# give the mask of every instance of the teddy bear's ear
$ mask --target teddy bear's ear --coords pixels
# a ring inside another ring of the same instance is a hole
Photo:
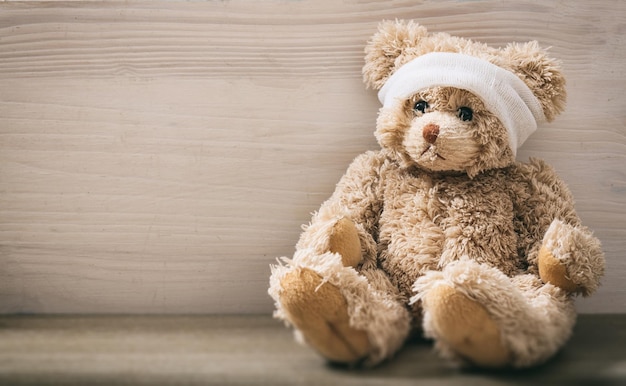
[[[544,49],[540,48],[536,41],[521,44],[517,43],[510,44],[501,51],[502,64],[507,67],[522,79],[528,86],[539,100],[543,108],[544,113],[548,121],[552,120],[564,110],[566,98],[565,81],[559,61],[549,57]]]
[[[405,50],[417,47],[422,39],[428,35],[426,28],[413,21],[394,20],[396,21],[385,21],[380,23],[378,31],[373,36],[367,44],[365,48],[365,64],[363,68],[363,79],[367,86],[376,89],[380,89],[395,69],[403,64],[403,58],[407,52]]]

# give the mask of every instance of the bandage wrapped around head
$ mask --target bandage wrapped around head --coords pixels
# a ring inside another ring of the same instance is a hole
[[[405,64],[390,76],[378,93],[378,97],[384,107],[389,107],[396,103],[402,103],[416,93],[430,87],[453,87],[466,90],[474,94],[482,100],[486,108],[498,117],[507,130],[509,143],[513,154],[537,128],[538,124],[544,122],[545,118],[541,104],[526,84],[515,74],[488,61],[464,54],[441,52],[435,52],[420,56]]]

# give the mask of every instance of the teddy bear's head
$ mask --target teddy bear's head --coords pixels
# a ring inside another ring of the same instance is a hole
[[[538,123],[551,120],[562,111],[565,103],[565,81],[558,62],[548,57],[536,42],[509,45],[503,48],[493,48],[484,44],[442,33],[428,33],[425,27],[411,21],[388,21],[381,24],[378,31],[366,45],[366,62],[363,69],[364,81],[370,87],[379,90],[379,99],[383,104],[377,122],[376,136],[381,146],[392,151],[405,168],[414,166],[431,171],[451,171],[466,172],[471,178],[484,170],[509,166],[514,160],[517,149],[536,128]]]

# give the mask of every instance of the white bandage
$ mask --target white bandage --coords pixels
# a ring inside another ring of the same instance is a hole
[[[510,147],[514,153],[537,128],[537,124],[543,122],[545,118],[541,104],[526,84],[515,74],[485,60],[464,54],[441,52],[436,52],[420,56],[403,65],[389,78],[379,92],[378,97],[385,108],[399,102],[403,102],[418,92],[427,88],[438,86],[454,87],[466,90],[481,98],[487,109],[495,114],[507,129]]]

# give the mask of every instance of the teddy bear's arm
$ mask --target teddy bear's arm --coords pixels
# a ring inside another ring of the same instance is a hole
[[[598,288],[600,279],[604,272],[605,259],[599,241],[587,227],[583,226],[574,208],[574,200],[568,188],[551,167],[539,160],[531,160],[530,169],[530,198],[527,202],[525,221],[527,229],[535,228],[538,234],[533,238],[538,241],[531,249],[529,256],[529,264],[537,268],[540,277],[544,282],[553,284],[569,292],[582,294],[586,296],[592,293]]]
[[[375,259],[376,254],[375,231],[377,226],[380,209],[379,194],[380,171],[385,159],[382,153],[373,151],[362,154],[355,159],[337,185],[335,190],[331,197],[321,205],[320,209],[314,214],[310,224],[305,227],[296,248],[301,249],[312,249],[317,255],[329,252],[340,253],[345,266],[356,266],[364,259],[368,260]]]

